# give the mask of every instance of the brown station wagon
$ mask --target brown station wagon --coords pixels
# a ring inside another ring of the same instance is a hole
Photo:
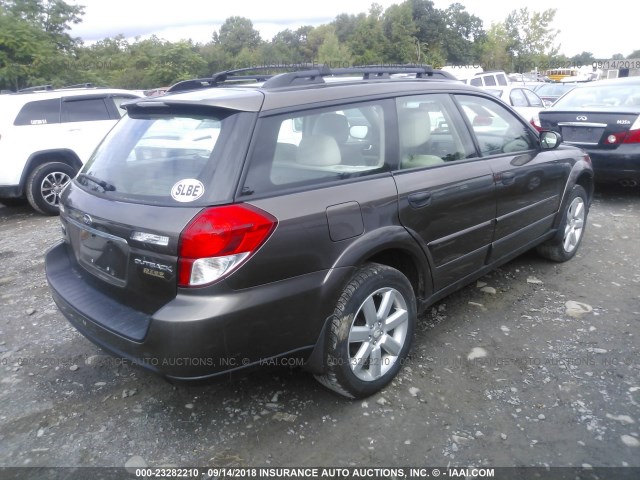
[[[562,262],[574,257],[582,238],[593,191],[593,173],[589,157],[577,147],[562,145],[559,133],[536,130],[499,99],[479,89],[456,82],[427,67],[330,69],[320,68],[261,77],[258,82],[239,85],[233,71],[176,85],[168,95],[129,102],[125,115],[62,194],[59,208],[64,240],[46,254],[47,277],[57,306],[77,329],[103,349],[174,380],[201,379],[283,358],[297,357],[327,387],[347,397],[363,397],[380,390],[394,378],[409,352],[418,315],[433,303],[533,247],[552,261]]]

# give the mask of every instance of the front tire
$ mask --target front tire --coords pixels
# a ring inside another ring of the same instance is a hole
[[[329,389],[349,398],[360,398],[369,396],[383,388],[396,376],[409,352],[417,318],[416,298],[411,284],[401,272],[388,266],[371,263],[360,268],[343,291],[332,316],[325,352],[326,372],[322,375],[317,375],[316,379]]]
[[[575,185],[572,190],[567,202],[559,228],[559,234],[555,237],[537,247],[538,253],[545,258],[558,262],[564,262],[570,259],[576,254],[583,237],[588,213],[588,198],[586,192],[583,187],[579,185]]]
[[[37,211],[45,215],[57,215],[59,212],[59,199],[61,191],[71,179],[75,176],[76,172],[72,167],[66,164],[58,162],[52,162],[43,164],[34,169],[27,179],[26,189],[27,199],[32,207]]]

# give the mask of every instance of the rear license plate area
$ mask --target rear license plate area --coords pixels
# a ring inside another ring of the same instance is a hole
[[[562,127],[562,137],[565,142],[587,144],[598,144],[604,132],[604,128],[600,127],[577,127],[570,126],[566,127]]]
[[[112,284],[122,287],[126,285],[127,272],[129,256],[129,246],[125,240],[95,229],[91,228],[80,227],[78,233],[78,259],[81,265],[91,273]]]

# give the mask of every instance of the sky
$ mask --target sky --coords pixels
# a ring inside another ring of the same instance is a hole
[[[356,14],[368,11],[373,0],[324,0],[316,2],[284,0],[280,1],[250,0],[229,1],[187,0],[171,3],[153,0],[66,0],[86,7],[82,23],[73,27],[71,34],[79,37],[89,44],[98,40],[120,34],[131,40],[138,36],[146,38],[154,34],[160,38],[174,42],[183,39],[191,39],[195,42],[205,43],[210,41],[214,31],[218,30],[228,17],[239,16],[249,18],[264,40],[269,40],[278,32],[288,28],[294,30],[303,25],[318,25],[331,22],[340,13]],[[553,26],[561,31],[556,40],[560,45],[560,52],[570,57],[585,51],[593,53],[596,58],[611,58],[612,54],[621,53],[626,57],[635,50],[640,49],[639,21],[640,5],[633,7],[636,2],[624,1],[629,12],[617,7],[610,11],[611,15],[603,15],[602,3],[589,4],[581,0],[511,0],[504,2],[481,0],[458,0],[470,12],[483,20],[485,30],[489,29],[491,23],[503,21],[512,10],[528,7],[530,11],[542,11],[549,8],[558,9]],[[453,2],[449,0],[433,0],[436,8],[445,9]],[[376,0],[384,9],[401,1],[395,0]]]

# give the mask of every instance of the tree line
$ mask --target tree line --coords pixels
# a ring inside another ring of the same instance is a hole
[[[337,15],[332,22],[318,26],[303,26],[295,30],[284,29],[269,40],[263,40],[250,19],[239,16],[228,17],[207,43],[196,43],[191,40],[168,41],[155,37],[131,41],[120,35],[87,45],[70,35],[72,26],[82,21],[85,7],[69,4],[62,0],[0,0],[0,88],[13,91],[35,85],[51,84],[57,86],[86,83],[131,89],[145,89],[166,86],[185,79],[206,77],[218,71],[257,65],[283,65],[313,63],[341,66],[380,64],[474,65],[511,72],[525,72],[538,68],[568,65],[588,65],[596,60],[589,51],[569,58],[559,53],[560,47],[556,42],[559,31],[553,27],[556,9],[535,12],[526,8],[512,11],[504,20],[485,29],[480,18],[467,12],[462,4],[454,3],[445,9],[437,9],[431,0],[407,0],[384,9],[374,2],[366,13]],[[640,57],[637,50],[626,58]],[[620,53],[611,58],[624,59]]]

